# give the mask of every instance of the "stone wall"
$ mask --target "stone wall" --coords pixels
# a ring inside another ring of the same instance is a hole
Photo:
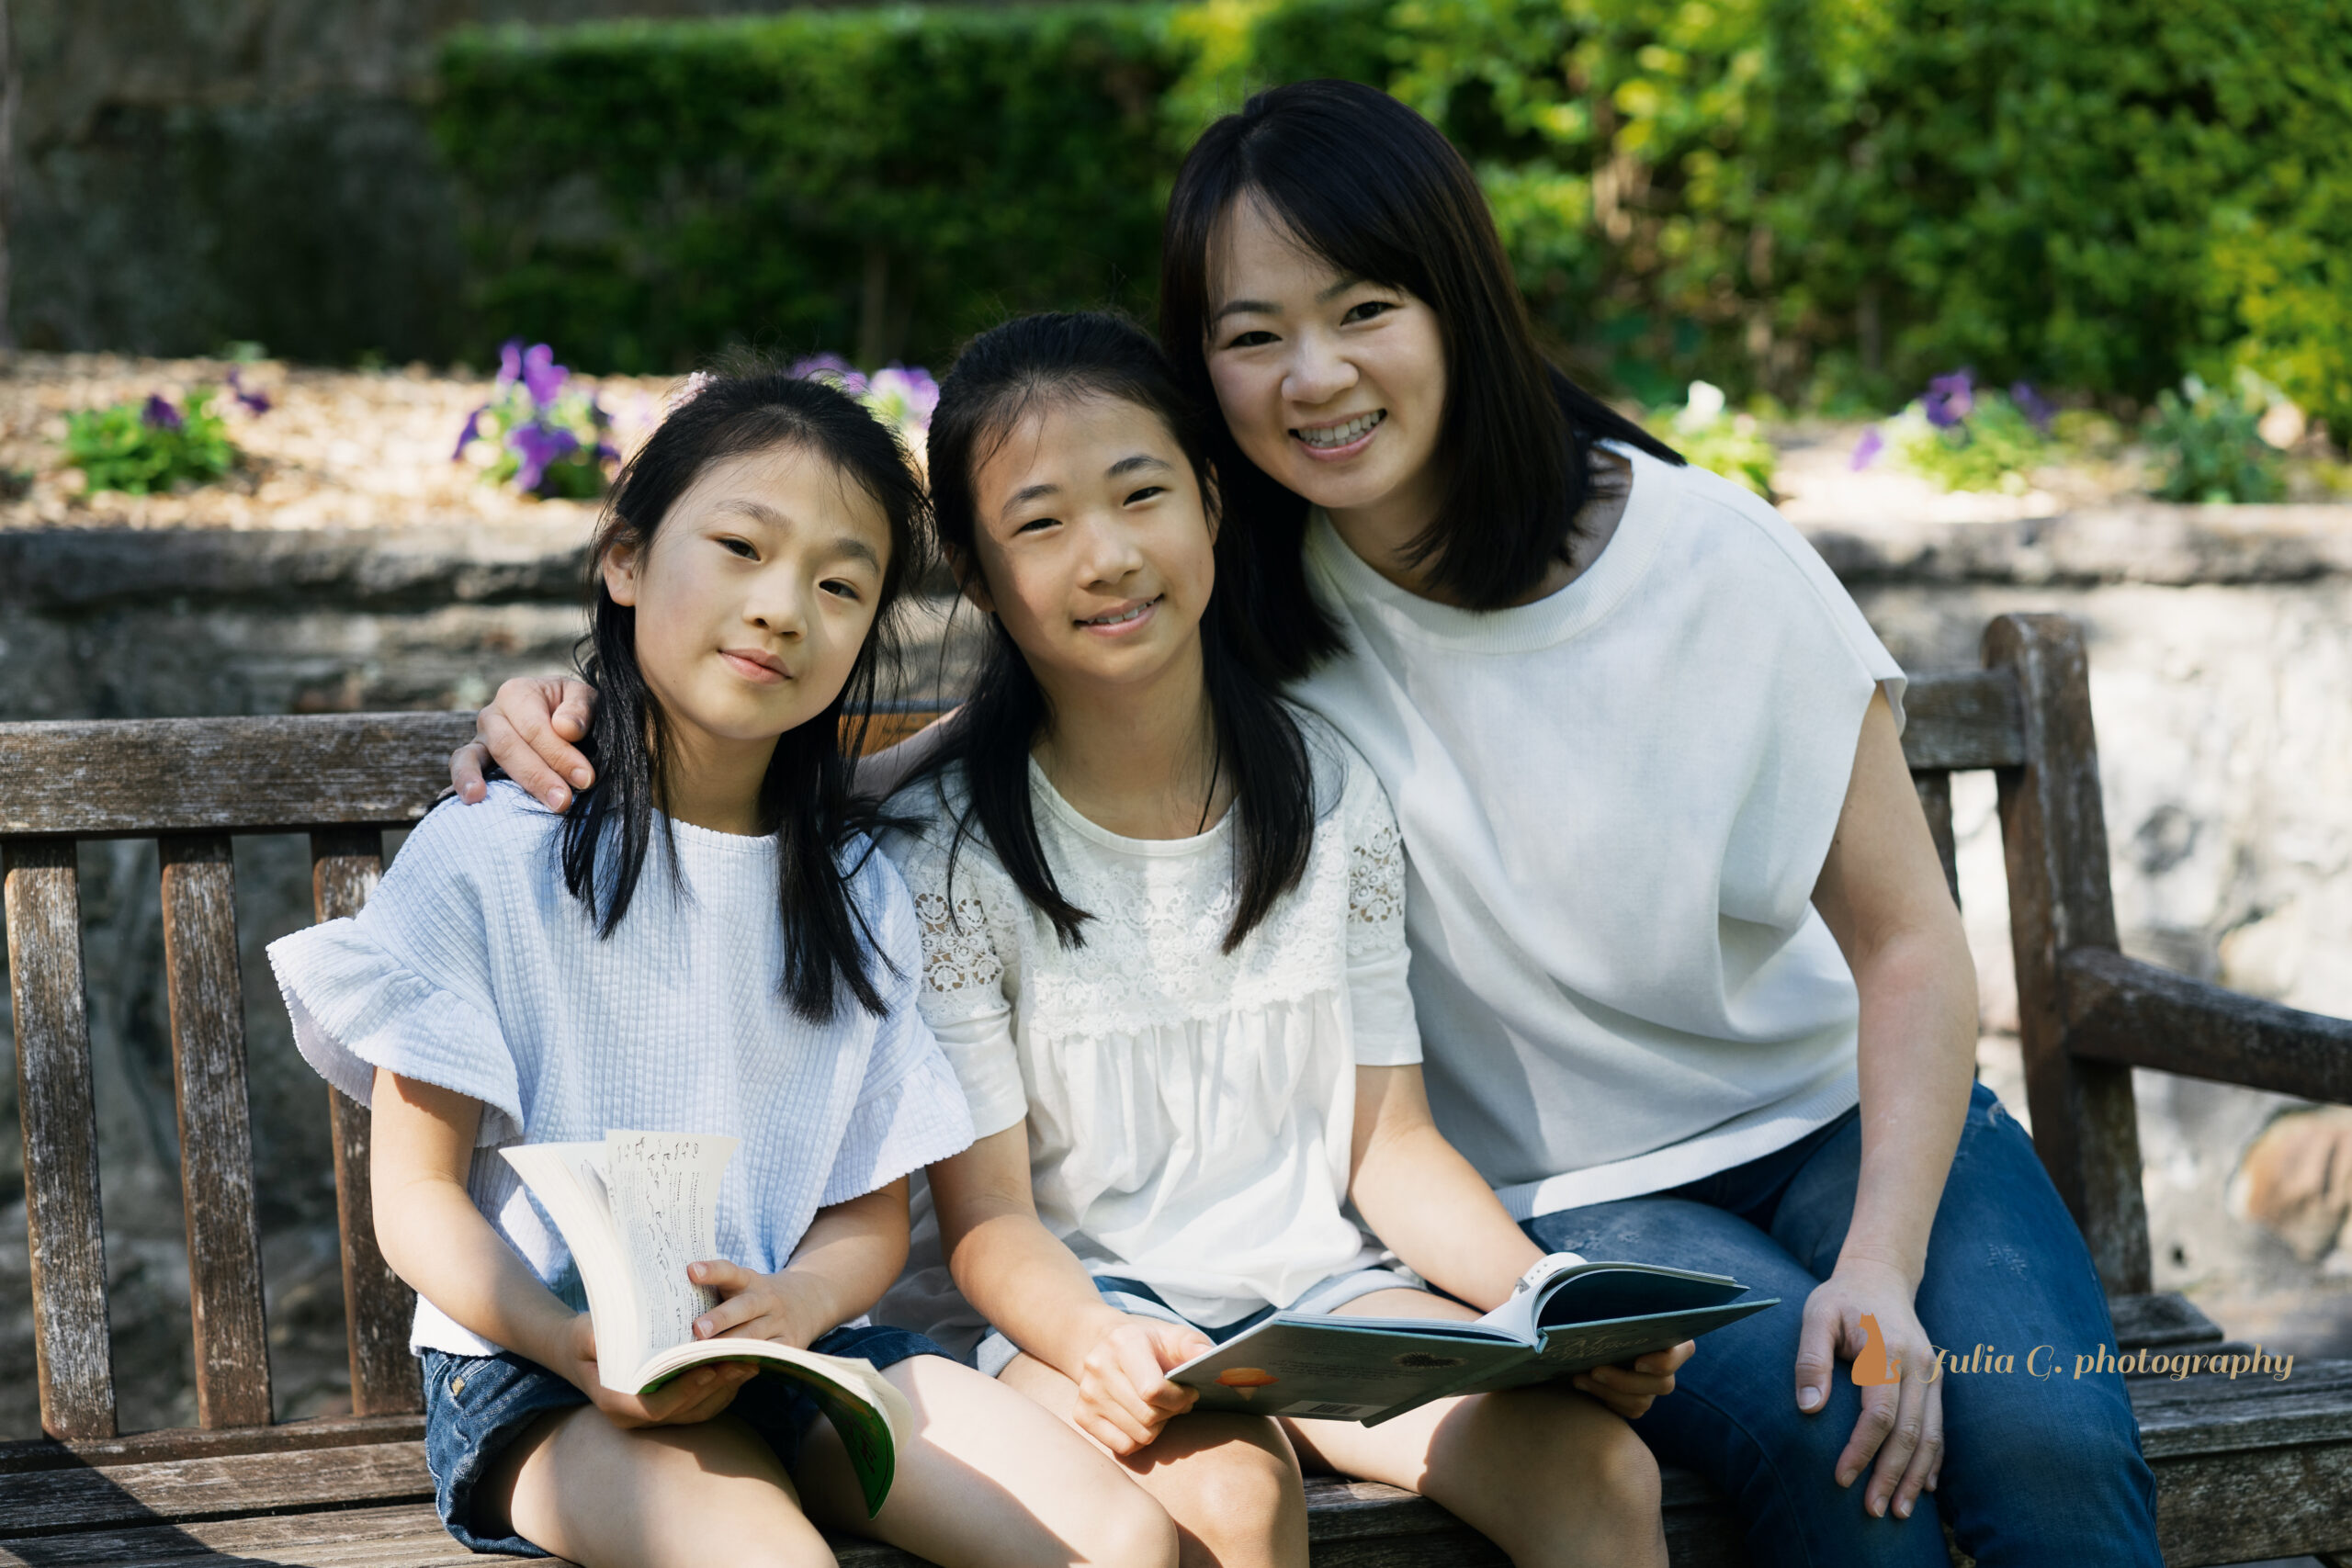
[[[2007,609],[2059,610],[2088,626],[2116,897],[2128,952],[2299,1006],[2352,1016],[2352,509],[2155,509],[2028,523],[1813,531],[1897,657],[1915,669],[1973,664],[1984,622]],[[0,721],[474,705],[505,675],[564,669],[580,621],[581,541],[563,527],[479,525],[324,532],[0,532]],[[128,1427],[189,1421],[187,1296],[153,844],[91,845],[81,863],[119,1389]],[[262,838],[237,846],[248,1036],[280,1410],[289,1416],[334,1409],[345,1391],[323,1089],[295,1055],[261,949],[310,919],[306,854],[299,840]],[[2311,1354],[2352,1351],[2352,1258],[2304,1258],[2227,1213],[2227,1179],[2248,1139],[2285,1103],[2280,1098],[2142,1074],[2143,1135],[2160,1282],[2190,1289],[2234,1331]],[[1990,778],[1978,775],[1955,787],[1963,903],[1985,999],[1985,1075],[2019,1111],[2003,877]],[[0,1066],[0,1437],[35,1427],[13,1072]],[[968,644],[941,637],[935,619],[920,627],[909,695],[952,688]]]
[[[424,108],[435,41],[460,24],[752,12],[787,8],[787,0],[11,0],[25,85],[16,139],[11,321],[25,346],[176,355],[210,352],[231,340],[259,340],[287,357],[339,362],[366,348],[394,361],[482,355],[484,346],[464,341],[458,204],[428,135]]]

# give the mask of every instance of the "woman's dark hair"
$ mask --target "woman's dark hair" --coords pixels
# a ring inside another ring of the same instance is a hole
[[[1211,251],[1238,198],[1253,195],[1293,238],[1343,275],[1409,291],[1434,310],[1444,337],[1448,395],[1437,448],[1447,464],[1439,513],[1413,545],[1412,559],[1428,565],[1431,583],[1471,609],[1497,609],[1524,597],[1567,550],[1596,483],[1591,449],[1598,439],[1617,440],[1679,465],[1680,457],[1563,375],[1543,356],[1486,202],[1471,169],[1435,126],[1373,87],[1342,81],[1307,81],[1259,93],[1202,133],[1177,175],[1163,231],[1159,336],[1188,393],[1213,400],[1206,356]],[[1339,633],[1308,595],[1300,553],[1307,502],[1258,469],[1217,420],[1211,446],[1233,522],[1218,560],[1227,592],[1253,606],[1247,618],[1270,669],[1294,678],[1339,647]]]
[[[1190,463],[1214,525],[1218,493],[1207,457],[1208,406],[1186,395],[1151,336],[1129,321],[1102,313],[1051,313],[1020,318],[980,335],[967,347],[942,385],[928,439],[933,502],[941,539],[966,571],[977,570],[977,470],[1032,410],[1087,398],[1116,399],[1162,421]],[[1220,590],[1212,592],[1201,626],[1204,684],[1214,720],[1216,772],[1232,781],[1237,899],[1222,946],[1230,953],[1300,879],[1307,864],[1317,811],[1310,759],[1297,721],[1244,655],[1235,599]],[[1051,716],[1046,694],[1001,622],[991,617],[978,679],[933,766],[962,765],[968,793],[954,849],[978,829],[1024,897],[1051,920],[1063,945],[1079,946],[1089,914],[1060,893],[1038,840],[1029,778],[1030,750]]]
[[[867,969],[873,937],[849,890],[864,862],[848,860],[851,840],[880,820],[851,790],[852,759],[860,748],[879,668],[896,657],[894,605],[903,584],[919,575],[924,493],[899,438],[837,387],[756,366],[708,378],[664,419],[618,474],[591,550],[594,604],[579,660],[582,673],[600,693],[594,726],[582,747],[595,769],[595,783],[576,795],[562,823],[560,852],[566,883],[610,937],[631,906],[660,810],[669,833],[662,756],[668,723],[638,663],[634,608],[616,603],[603,583],[600,564],[616,545],[649,549],[677,501],[714,463],[791,445],[831,464],[877,504],[888,521],[890,545],[872,627],[842,690],[822,712],[780,736],[761,788],[761,812],[777,844],[785,956],[780,988],[796,1012],[813,1022],[833,1019],[843,987],[869,1014],[887,1007]]]

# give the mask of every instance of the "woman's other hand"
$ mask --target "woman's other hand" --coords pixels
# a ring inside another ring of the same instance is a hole
[[[513,678],[502,684],[491,704],[478,712],[476,738],[451,753],[450,781],[460,800],[471,805],[487,795],[484,773],[492,761],[552,811],[567,810],[574,788],[587,788],[594,781],[594,768],[574,744],[587,735],[596,698],[594,688],[573,677]]]
[[[1868,1339],[1860,1319],[1868,1314],[1877,1326],[1888,1369],[1899,1368],[1898,1381],[1860,1386],[1861,1415],[1834,1470],[1838,1485],[1849,1486],[1867,1470],[1871,1472],[1863,1502],[1873,1517],[1909,1517],[1921,1490],[1933,1490],[1943,1452],[1941,1391],[1936,1351],[1917,1316],[1912,1281],[1892,1266],[1856,1259],[1842,1263],[1808,1296],[1804,1312],[1795,1371],[1797,1405],[1808,1414],[1825,1409],[1838,1357],[1850,1361],[1864,1353]]]
[[[1673,1393],[1676,1371],[1695,1353],[1695,1341],[1686,1340],[1667,1349],[1645,1354],[1626,1366],[1605,1365],[1574,1375],[1571,1385],[1588,1394],[1630,1423],[1642,1417],[1656,1399]]]
[[[704,1421],[722,1412],[758,1368],[751,1362],[709,1363],[691,1369],[660,1387],[639,1394],[628,1394],[605,1386],[600,1378],[592,1318],[583,1311],[573,1319],[567,1348],[569,1365],[560,1369],[615,1426],[625,1429],[664,1425],[689,1425]]]
[[[1199,1397],[1196,1391],[1168,1382],[1165,1372],[1213,1347],[1207,1337],[1195,1329],[1141,1315],[1123,1314],[1085,1357],[1074,1380],[1078,1397],[1070,1417],[1079,1429],[1121,1458],[1137,1451],[1154,1441],[1168,1419],[1189,1411]]]

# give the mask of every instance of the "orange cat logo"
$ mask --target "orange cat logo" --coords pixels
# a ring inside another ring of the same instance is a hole
[[[1888,1355],[1880,1326],[1872,1314],[1863,1314],[1860,1320],[1864,1337],[1864,1344],[1851,1364],[1851,1381],[1858,1386],[1880,1386],[1900,1382],[1901,1359]]]

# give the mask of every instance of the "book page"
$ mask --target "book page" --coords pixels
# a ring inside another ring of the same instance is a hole
[[[694,1285],[685,1273],[690,1263],[717,1258],[716,1214],[721,1176],[738,1144],[733,1136],[614,1131],[605,1137],[604,1178],[616,1236],[637,1283],[642,1316],[639,1331],[647,1355],[693,1341],[692,1322],[718,1302],[715,1291]]]

